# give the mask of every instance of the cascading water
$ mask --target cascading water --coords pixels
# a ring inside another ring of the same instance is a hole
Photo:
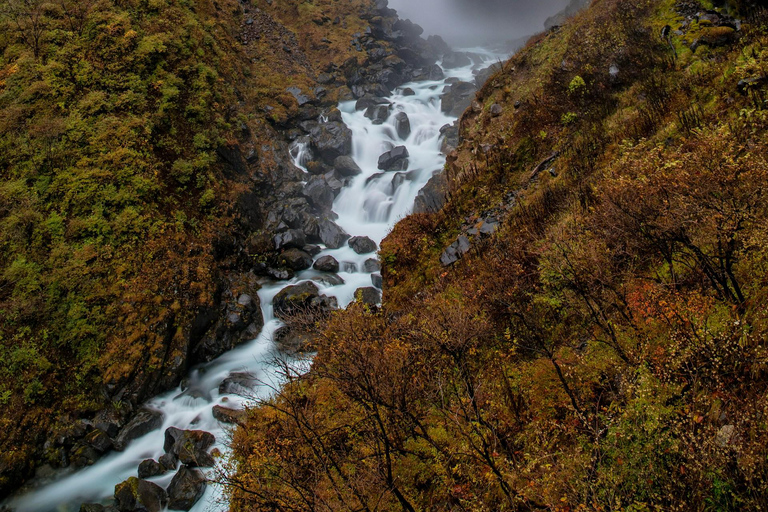
[[[138,464],[148,458],[158,459],[163,453],[164,432],[169,427],[210,431],[217,439],[215,447],[226,454],[227,429],[213,417],[212,408],[215,404],[237,409],[269,395],[274,386],[279,386],[279,368],[272,363],[277,355],[273,340],[274,333],[282,324],[273,314],[272,299],[283,287],[314,279],[322,294],[337,298],[340,307],[345,307],[353,300],[356,289],[372,286],[372,274],[364,272],[366,262],[372,255],[359,255],[347,246],[338,249],[325,249],[314,258],[331,255],[341,264],[339,275],[345,283],[333,286],[320,279],[324,274],[315,270],[302,271],[290,282],[266,282],[259,292],[265,324],[258,338],[225,354],[208,364],[192,371],[184,389],[178,388],[155,398],[146,405],[163,413],[163,427],[135,440],[123,451],[111,453],[92,466],[73,473],[61,475],[56,481],[15,499],[8,504],[15,510],[40,512],[77,510],[82,502],[100,502],[112,496],[115,485],[136,474]],[[377,125],[356,109],[353,101],[339,105],[343,120],[353,133],[353,157],[363,172],[357,176],[340,192],[333,205],[338,217],[337,223],[353,236],[368,236],[379,244],[397,220],[409,214],[418,192],[445,161],[440,151],[440,128],[456,120],[440,111],[440,100],[446,81],[442,80],[406,84],[389,98],[392,108],[386,121]],[[246,371],[258,382],[249,398],[234,394],[220,393],[219,386],[229,375]],[[405,145],[410,155],[408,168],[401,172],[383,172],[378,169],[378,157],[398,145]],[[228,510],[220,486],[208,485],[204,497],[194,506],[193,511]],[[306,142],[296,142],[291,151],[295,164],[302,169],[312,157]],[[403,140],[397,134],[397,114],[401,112],[407,113],[412,130]],[[448,71],[447,75],[466,81],[472,80],[476,64]],[[489,65],[501,56],[473,48],[472,53]],[[174,471],[150,480],[165,488],[171,482]],[[415,94],[403,95],[405,87],[410,88]],[[207,476],[214,477],[210,469]]]

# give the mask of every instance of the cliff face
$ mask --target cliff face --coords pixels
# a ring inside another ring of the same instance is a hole
[[[321,113],[332,115],[338,99],[383,93],[427,69],[446,48],[439,40],[424,41],[417,26],[398,20],[382,1],[207,1],[7,1],[0,11],[0,169],[0,410],[0,490],[2,494],[28,477],[41,462],[59,466],[92,463],[97,454],[82,458],[84,437],[99,429],[114,438],[142,401],[177,384],[192,364],[208,360],[255,336],[263,322],[257,296],[257,275],[289,276],[280,257],[280,233],[300,231],[308,242],[320,241],[319,223],[329,224],[326,206],[303,188],[301,172],[289,161],[288,145],[299,136],[330,149],[318,166],[331,173],[334,158],[348,152],[344,130],[329,135],[311,124]]]
[[[491,76],[461,119],[459,142],[446,167],[448,200],[440,212],[413,215],[400,222],[382,245],[384,304],[379,311],[357,305],[334,316],[314,342],[319,352],[309,375],[290,382],[271,402],[249,412],[248,422],[234,437],[236,470],[229,476],[233,510],[314,509],[442,510],[762,509],[766,507],[766,446],[765,288],[768,152],[766,148],[766,10],[746,2],[727,10],[694,2],[597,0],[570,21],[537,37]]]

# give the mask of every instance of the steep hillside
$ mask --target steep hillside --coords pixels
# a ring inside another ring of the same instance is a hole
[[[490,78],[460,121],[460,144],[446,166],[449,198],[440,212],[410,216],[400,223],[382,246],[386,298],[380,310],[358,305],[334,314],[315,341],[319,351],[308,376],[287,371],[290,382],[272,399],[253,409],[233,440],[235,455],[227,478],[234,510],[758,510],[768,509],[766,334],[766,230],[768,13],[748,1],[717,7],[688,0],[599,0],[567,23],[538,36]]]
[[[288,229],[285,218],[316,227],[327,214],[322,205],[313,203],[303,187],[303,175],[288,159],[288,144],[299,135],[330,144],[345,144],[319,130],[304,135],[298,125],[332,111],[340,97],[353,98],[374,92],[384,93],[430,64],[447,48],[438,40],[424,41],[417,26],[398,20],[385,3],[360,0],[268,1],[200,0],[5,0],[0,7],[0,341],[0,495],[21,482],[41,463],[55,467],[92,464],[104,450],[129,440],[118,434],[144,400],[176,385],[192,365],[209,360],[256,335],[262,323],[256,274],[287,276],[274,235]],[[105,434],[113,440],[96,448],[87,439]]]

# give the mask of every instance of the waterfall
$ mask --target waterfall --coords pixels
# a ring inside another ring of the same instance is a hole
[[[148,458],[158,459],[163,453],[164,432],[169,427],[209,431],[217,438],[214,448],[227,453],[228,429],[213,417],[212,406],[219,405],[234,408],[246,406],[254,399],[219,392],[219,383],[235,372],[249,372],[260,383],[253,391],[253,398],[269,397],[272,388],[280,384],[279,368],[273,363],[277,355],[273,341],[274,332],[283,324],[273,314],[272,299],[284,287],[322,276],[322,272],[310,269],[299,273],[290,282],[269,282],[259,292],[265,325],[257,338],[192,371],[187,380],[187,389],[179,388],[156,397],[145,405],[163,412],[164,418],[162,427],[135,440],[122,452],[112,452],[92,466],[76,471],[63,470],[55,481],[14,499],[8,504],[20,512],[76,511],[83,502],[101,502],[113,495],[115,485],[136,474],[139,463]],[[333,209],[338,215],[337,223],[353,236],[368,236],[379,244],[396,222],[411,212],[417,194],[435,172],[444,166],[445,157],[439,152],[441,127],[456,120],[440,112],[440,100],[446,81],[409,82],[386,99],[393,104],[388,117],[382,124],[375,124],[356,109],[353,101],[339,104],[343,120],[353,133],[353,157],[363,172],[351,180],[335,199]],[[324,249],[314,259],[331,254],[341,265],[339,275],[345,283],[334,286],[317,281],[321,294],[336,297],[340,307],[346,307],[353,299],[357,288],[372,286],[372,274],[364,271],[366,262],[373,254],[358,255],[349,246],[336,249]],[[410,155],[408,168],[399,172],[383,172],[378,169],[378,159],[383,152],[400,145],[406,146]],[[197,512],[228,510],[220,487],[208,484],[204,497],[191,509]],[[312,159],[307,141],[297,141],[290,150],[296,165],[306,171],[305,164]],[[407,113],[412,130],[403,141],[397,134],[397,113]],[[466,81],[473,81],[473,66],[446,71],[446,75]],[[175,473],[169,472],[162,476],[149,479],[165,489]],[[487,66],[502,56],[472,48],[473,54],[482,54]],[[406,86],[416,94],[403,95]]]

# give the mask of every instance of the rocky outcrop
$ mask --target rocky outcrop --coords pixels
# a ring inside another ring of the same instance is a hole
[[[172,510],[181,510],[188,511],[195,505],[204,494],[207,484],[207,480],[200,470],[186,466],[182,466],[173,478],[168,488],[168,507]]]
[[[434,213],[440,210],[445,204],[447,196],[447,188],[448,184],[444,172],[440,171],[435,174],[419,192],[414,203],[414,213]]]
[[[441,110],[448,115],[459,117],[471,104],[477,90],[477,86],[473,83],[460,81],[449,86],[442,97],[441,104]]]

